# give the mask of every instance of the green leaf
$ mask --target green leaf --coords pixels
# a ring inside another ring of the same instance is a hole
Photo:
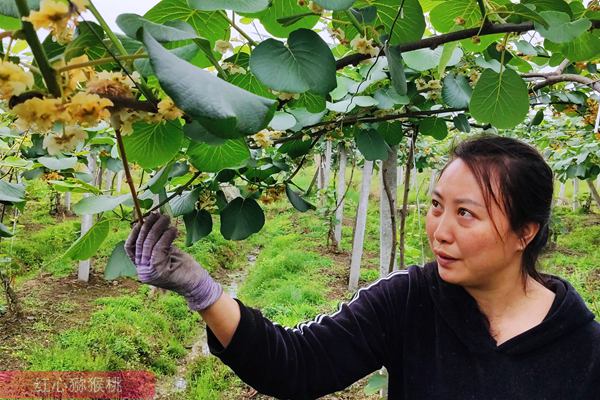
[[[443,55],[444,47],[440,46],[432,50],[432,49],[427,48],[415,50],[409,52],[403,53],[404,60],[407,66],[418,71],[424,71],[435,68],[439,65]],[[451,56],[447,61],[447,65],[452,66],[457,64],[460,60],[463,54],[462,50],[459,48],[454,48]]]
[[[287,154],[292,158],[296,158],[303,155],[307,154],[310,150],[311,140],[305,140],[307,141],[299,140],[292,140],[284,143],[280,146],[278,150],[282,153]]]
[[[535,126],[540,125],[542,122],[544,118],[544,111],[541,109],[537,111],[535,115],[532,119],[530,125]]]
[[[73,243],[63,256],[75,260],[85,260],[91,258],[97,251],[108,235],[110,228],[110,220],[106,219],[103,219],[94,224],[87,232]]]
[[[15,18],[19,20],[21,19],[21,17],[15,2],[14,0],[0,0],[0,14],[6,16]],[[29,10],[39,10],[40,4],[40,0],[26,0]]]
[[[390,46],[408,42],[416,41],[422,38],[425,28],[425,23],[424,14],[418,0],[405,0],[401,16],[396,23],[391,37],[389,41]],[[373,26],[384,25],[384,32],[389,35],[394,20],[398,12],[399,4],[398,0],[375,0],[369,5],[377,7],[377,18]],[[351,38],[347,35],[350,40]]]
[[[374,161],[375,160],[387,160],[389,151],[390,149],[383,136],[375,129],[359,129],[356,133],[356,145],[366,160]]]
[[[115,247],[112,252],[104,271],[104,280],[114,280],[120,277],[131,277],[133,278],[137,277],[137,271],[135,265],[128,256],[124,247],[125,241],[120,241]]]
[[[185,245],[190,246],[202,238],[211,233],[213,227],[212,218],[209,212],[205,210],[195,210],[190,213],[184,215],[183,218],[186,229],[186,240]]]
[[[96,187],[85,182],[81,180],[73,178],[69,178],[66,180],[49,180],[46,182],[52,186],[53,190],[60,192],[83,193],[90,193],[99,194],[100,192]]]
[[[368,107],[375,106],[379,104],[377,100],[370,96],[356,96],[334,103],[327,102],[326,106],[329,110],[337,112],[344,113],[352,111],[356,106],[364,107]]]
[[[231,27],[225,18],[224,19],[219,11],[203,12],[189,6],[188,0],[162,0],[147,12],[144,16],[147,20],[162,24],[171,21],[178,20],[183,21],[192,26],[199,35],[209,40],[212,48],[217,40],[229,40]]]
[[[454,108],[467,108],[472,94],[472,88],[470,87],[468,79],[462,75],[457,75],[453,73],[449,73],[443,80],[442,97],[445,103]]]
[[[565,57],[574,62],[591,60],[600,57],[600,30],[593,30],[591,31],[587,31],[573,40],[563,44],[560,47],[560,51]]]
[[[0,160],[0,166],[6,167],[19,168],[29,168],[33,165],[33,161],[31,160],[24,159],[14,156],[8,156]]]
[[[11,230],[6,226],[4,224],[0,223],[0,237],[4,238],[8,238],[13,236],[13,234]]]
[[[461,29],[469,28],[477,26],[480,24],[482,17],[477,1],[471,0],[446,0],[437,5],[430,13],[430,20],[434,28],[440,32],[445,33]],[[461,18],[466,22],[462,25],[456,24],[456,18]]]
[[[169,174],[174,164],[173,161],[162,168],[148,181],[147,186],[149,190],[153,193],[157,194],[161,192],[164,188],[169,178]]]
[[[135,162],[144,168],[153,168],[164,164],[173,158],[179,151],[183,137],[183,133],[181,125],[178,121],[174,120],[162,123],[150,124],[141,121],[133,124],[133,133],[123,137],[123,142],[127,156],[130,161]]]
[[[345,10],[351,7],[355,1],[356,0],[315,0],[316,3],[325,9],[332,10]]]
[[[250,70],[249,65],[250,55],[244,52],[239,52],[234,55],[225,60],[225,61],[233,64],[239,67],[243,68],[243,72],[232,73],[230,69],[228,82],[234,85],[260,96],[272,99],[276,97],[266,86],[262,84]]]
[[[202,142],[207,143],[213,145],[219,145],[224,143],[228,140],[218,136],[214,135],[208,131],[197,121],[192,121],[191,123],[187,123],[183,128],[184,134],[193,141],[198,142]]]
[[[77,161],[77,157],[56,158],[54,157],[39,157],[38,162],[48,169],[53,170],[59,170],[72,169],[76,167]]]
[[[565,43],[575,39],[586,31],[591,27],[591,22],[586,17],[575,21],[571,21],[570,16],[564,13],[555,11],[543,11],[539,13],[548,23],[548,28],[546,28],[537,22],[534,22],[535,29],[545,38],[557,43]]]
[[[520,4],[527,4],[535,6],[535,11],[539,13],[543,11],[557,11],[565,13],[572,17],[572,12],[570,7],[565,1],[561,0],[522,0]]]
[[[274,116],[269,125],[274,130],[284,131],[291,128],[295,126],[297,122],[295,118],[292,114],[285,112],[281,111],[277,111]]]
[[[203,70],[192,65],[171,54],[146,32],[144,32],[144,42],[148,51],[153,68],[162,88],[185,113],[202,124],[210,132],[220,137],[231,138],[253,134],[265,128],[273,116],[276,106],[276,102],[253,94],[228,83]]]
[[[511,128],[523,121],[529,109],[529,101],[527,87],[524,81],[516,72],[506,67],[501,74],[489,69],[484,70],[473,91],[469,107],[472,116],[479,121],[486,123],[490,123],[498,128]]]
[[[453,122],[456,129],[463,132],[468,133],[469,133],[471,129],[470,125],[468,121],[468,117],[463,113],[460,114],[453,118]]]
[[[267,39],[262,42],[253,50],[250,60],[250,69],[259,80],[267,86],[278,91],[297,93],[302,93],[310,90],[315,93],[326,95],[336,87],[336,71],[335,60],[328,46],[317,33],[307,29],[298,29],[290,34],[287,42],[287,46],[283,43],[274,39]]]
[[[446,122],[442,119],[434,117],[423,118],[419,123],[419,133],[431,136],[438,140],[442,140],[447,136],[448,132]]]
[[[251,235],[260,231],[264,225],[265,219],[263,211],[255,200],[250,198],[245,199],[241,197],[237,197],[229,203],[225,207],[220,213],[221,229],[221,233],[225,239],[232,240],[241,240],[245,239]]]
[[[25,200],[25,186],[22,184],[18,184],[7,182],[3,180],[0,180],[0,202],[4,204],[23,203]]]
[[[291,101],[288,105],[292,108],[305,108],[309,112],[314,113],[318,113],[322,111],[326,108],[326,100],[324,96],[319,94],[312,93],[308,91],[301,94],[299,98]]]
[[[284,26],[277,21],[280,19],[305,13],[309,11],[307,7],[298,5],[297,0],[272,0],[271,6],[259,14],[260,21],[264,28],[271,34],[276,37],[285,38],[292,32],[300,28],[310,29],[314,27],[319,20],[320,16],[316,15],[304,17],[291,24]]]
[[[86,21],[80,21],[77,27],[76,34],[73,40],[65,47],[64,54],[65,60],[69,61],[71,59],[86,54],[90,60],[102,58],[106,53],[105,47],[103,46],[101,40],[105,38],[105,33],[101,26],[95,23]]]
[[[520,23],[525,21],[529,21],[536,22],[541,25],[545,28],[549,28],[548,22],[537,12],[532,9],[532,5],[527,6],[523,4],[506,4],[506,11],[502,10],[498,10],[498,15],[503,18],[516,17],[516,22]]]
[[[388,62],[388,69],[390,73],[392,84],[397,93],[404,96],[407,92],[407,84],[402,57],[402,53],[395,47],[385,46],[385,52]]]
[[[192,7],[203,11],[230,10],[241,13],[255,13],[266,9],[269,5],[269,0],[188,0],[188,4]]]
[[[73,206],[73,211],[79,215],[90,215],[112,210],[119,206],[132,196],[129,194],[123,194],[123,195],[115,197],[104,195],[85,197]]]
[[[192,60],[198,53],[199,48],[196,44],[192,43],[192,44],[176,48],[172,50],[169,50],[170,52],[179,58],[188,61]],[[150,61],[147,59],[138,59],[134,61],[135,69],[144,77],[148,77],[154,74]]]
[[[393,146],[399,144],[402,140],[403,136],[403,130],[402,123],[398,121],[395,121],[390,123],[386,122],[379,123],[377,130],[383,137],[389,146]]]
[[[212,145],[205,143],[192,143],[188,149],[187,154],[191,164],[199,170],[205,172],[218,172],[223,169],[236,169],[245,166],[247,161],[250,157],[250,153],[247,144],[243,138],[237,139],[230,139],[219,145]]]
[[[303,212],[316,208],[315,206],[309,203],[305,200],[297,193],[293,190],[289,184],[286,184],[285,187],[286,194],[290,202],[298,211]]]
[[[198,201],[200,192],[200,188],[199,187],[190,191],[186,191],[170,200],[169,204],[172,210],[172,216],[175,217],[182,215],[188,214],[196,209],[196,202]]]
[[[190,28],[175,27],[150,21],[139,15],[131,13],[124,13],[126,14],[121,14],[116,18],[116,22],[120,29],[130,38],[137,39],[137,34],[140,28],[144,28],[153,38],[160,42],[169,42],[192,39],[198,37],[198,35],[192,26],[188,25],[186,26]]]

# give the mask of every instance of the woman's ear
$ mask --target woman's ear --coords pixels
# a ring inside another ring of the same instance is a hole
[[[524,250],[530,242],[534,239],[540,228],[540,224],[536,222],[529,222],[524,225],[521,229],[521,237],[520,235],[522,247],[520,250]]]

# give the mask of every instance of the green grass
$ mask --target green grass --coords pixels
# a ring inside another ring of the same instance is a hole
[[[62,371],[78,370],[105,371],[128,369],[148,369],[159,375],[172,374],[176,369],[176,360],[187,354],[184,346],[198,333],[199,325],[199,314],[190,312],[185,301],[179,296],[168,294],[151,299],[147,297],[147,287],[143,287],[137,295],[97,299],[96,304],[101,308],[92,314],[89,323],[84,328],[68,330],[58,335],[50,347],[36,345],[23,357],[29,362],[29,369],[47,371],[55,370]]]

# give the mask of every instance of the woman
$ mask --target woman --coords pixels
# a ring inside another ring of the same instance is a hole
[[[536,150],[517,140],[494,136],[485,136],[462,142],[453,152],[436,185],[427,216],[427,236],[437,260],[422,267],[415,266],[394,273],[357,292],[353,299],[332,315],[320,315],[314,320],[291,329],[272,323],[255,310],[228,296],[192,258],[171,245],[176,235],[166,216],[151,215],[141,228],[135,227],[126,244],[128,254],[136,264],[141,281],[172,290],[184,295],[191,309],[198,310],[206,322],[210,350],[234,370],[242,379],[262,393],[286,399],[312,399],[344,388],[385,365],[389,374],[388,399],[600,399],[600,326],[572,286],[561,278],[541,274],[536,271],[537,259],[547,240],[552,196],[552,172]]]

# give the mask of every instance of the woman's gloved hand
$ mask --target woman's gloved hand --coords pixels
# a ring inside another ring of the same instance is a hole
[[[125,244],[125,250],[136,266],[139,279],[144,283],[171,290],[184,296],[191,310],[202,310],[207,308],[218,300],[223,291],[221,285],[213,280],[205,269],[200,266],[190,255],[180,250],[172,244],[177,234],[176,227],[169,227],[170,223],[169,217],[154,212],[146,220],[143,225],[138,224],[134,227]]]

